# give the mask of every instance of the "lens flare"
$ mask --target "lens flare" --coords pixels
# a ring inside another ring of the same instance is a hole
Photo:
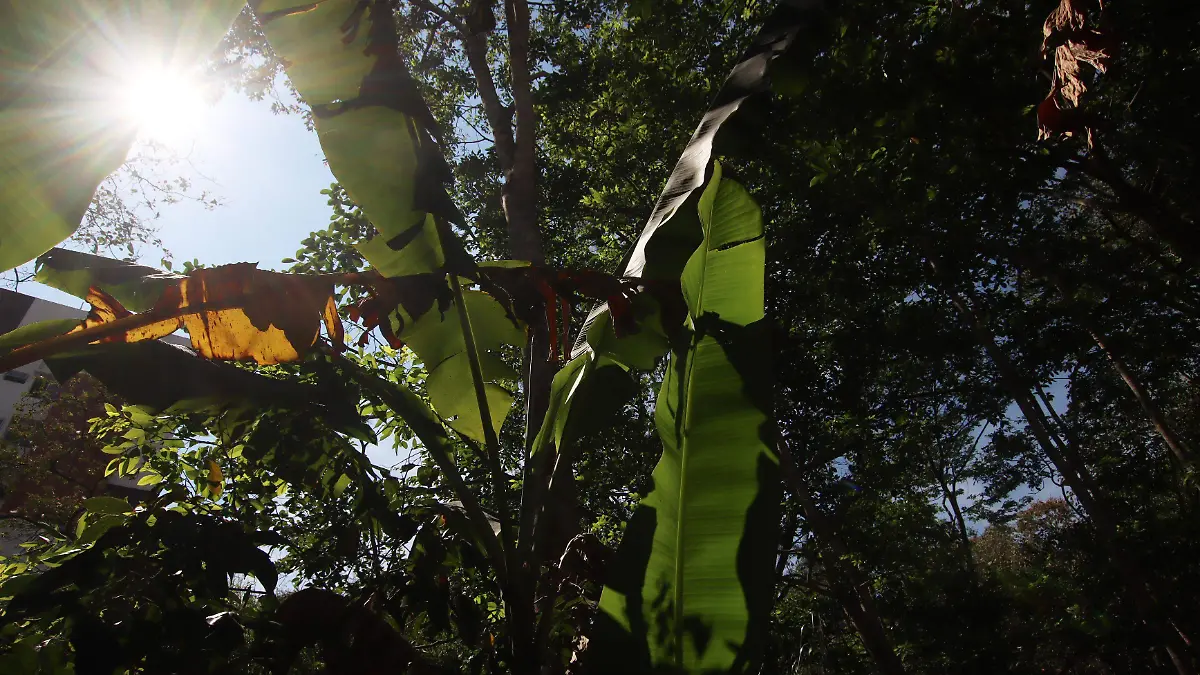
[[[139,127],[139,139],[171,145],[180,145],[194,139],[197,129],[210,105],[205,98],[202,86],[185,72],[156,64],[140,65],[129,71],[120,84],[117,99],[122,115]]]

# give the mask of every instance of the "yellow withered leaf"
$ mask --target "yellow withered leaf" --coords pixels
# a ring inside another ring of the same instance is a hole
[[[79,332],[113,323],[120,319],[124,319],[134,315],[123,307],[120,302],[97,287],[91,287],[86,299],[92,306],[86,318],[71,333]],[[172,317],[143,326],[127,330],[119,334],[96,340],[100,342],[132,342],[157,339],[170,334],[182,326],[180,317]]]
[[[330,280],[259,270],[251,263],[240,263],[196,271],[176,284],[167,287],[151,309],[136,316],[101,289],[91,287],[87,299],[93,306],[87,317],[73,332],[99,331],[107,325],[118,329],[117,321],[126,324],[114,333],[100,337],[95,341],[110,342],[132,342],[161,338],[180,328],[187,329],[193,346],[204,358],[224,360],[253,360],[261,364],[275,364],[299,360],[316,342],[323,322],[334,345],[340,348],[344,337],[333,295],[333,286]],[[134,316],[144,317],[144,321],[135,321]]]
[[[208,475],[207,479],[209,488],[214,498],[220,497],[223,491],[223,474],[218,464],[212,460],[208,460]]]

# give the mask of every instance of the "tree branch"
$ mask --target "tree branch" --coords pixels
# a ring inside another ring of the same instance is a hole
[[[14,512],[8,513],[0,513],[0,521],[7,520],[18,520],[63,537],[68,537],[67,533],[57,527],[43,521],[27,517]]]
[[[501,171],[507,174],[513,166],[515,142],[512,125],[512,111],[502,104],[487,58],[488,49],[486,34],[464,30],[462,40],[470,69],[476,80],[478,90],[486,118],[493,131],[495,146],[500,165]]]
[[[465,32],[465,27],[463,23],[459,18],[449,11],[428,0],[411,0],[411,4],[418,8],[434,14],[443,20],[449,23],[461,32]]]

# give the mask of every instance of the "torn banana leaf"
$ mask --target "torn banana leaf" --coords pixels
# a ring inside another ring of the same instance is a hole
[[[298,361],[316,344],[323,323],[335,349],[341,347],[343,331],[333,296],[333,283],[328,277],[285,274],[257,269],[253,263],[241,263],[197,270],[184,277],[147,275],[140,280],[155,279],[153,284],[138,282],[138,274],[149,268],[103,265],[93,271],[77,266],[66,272],[43,263],[42,278],[67,290],[116,270],[126,276],[115,288],[145,305],[147,288],[153,287],[161,293],[146,311],[134,315],[100,286],[89,286],[86,298],[92,306],[86,318],[67,333],[46,338],[0,355],[0,367],[7,369],[90,343],[129,343],[162,338],[182,328],[188,332],[193,347],[205,358],[223,360],[253,360],[263,365]]]
[[[178,284],[186,275],[166,273],[155,268],[101,256],[59,248],[54,248],[37,259],[34,281],[47,285],[80,298],[86,298],[91,287],[98,287],[121,303],[126,308],[135,312],[149,311],[163,294],[168,286]]]
[[[772,444],[770,347],[764,314],[765,245],[759,208],[739,184],[723,179],[718,165],[698,204],[705,239],[685,265],[681,282],[689,313],[683,336],[675,341],[656,405],[655,422],[665,450],[653,474],[653,487],[641,502],[626,529],[604,589],[588,655],[596,672],[743,672],[758,658],[768,629],[781,495],[778,462]]]
[[[447,246],[457,251],[457,242],[444,224],[463,220],[445,190],[452,174],[436,141],[437,126],[398,51],[393,3],[331,0],[303,5],[290,0],[260,0],[251,4],[273,49],[285,61],[287,74],[302,98],[311,106],[316,130],[331,171],[378,231],[378,235],[358,246],[373,266],[387,276],[426,273],[442,268],[447,262]]]

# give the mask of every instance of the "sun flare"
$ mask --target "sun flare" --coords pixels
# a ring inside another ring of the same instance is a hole
[[[201,85],[186,73],[166,67],[151,65],[138,68],[128,74],[117,93],[123,116],[138,126],[140,139],[172,145],[185,143],[192,139],[210,104],[205,99]]]

